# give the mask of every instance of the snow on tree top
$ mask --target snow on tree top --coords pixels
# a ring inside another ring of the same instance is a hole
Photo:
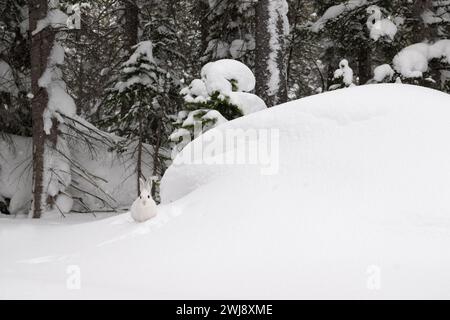
[[[440,59],[445,63],[450,63],[450,40],[444,39],[433,44],[421,43],[417,43],[409,46],[400,51],[394,58],[393,62],[395,70],[407,78],[420,78],[428,69],[428,62],[433,59]]]
[[[132,65],[137,63],[138,58],[144,58],[148,61],[153,63],[155,62],[153,56],[153,45],[151,41],[143,41],[132,47],[135,49],[134,53],[130,56],[130,57],[123,65],[125,66]]]
[[[231,80],[235,83],[237,91],[242,91],[247,92],[252,90],[255,88],[256,80],[251,70],[244,64],[238,61],[230,59],[224,59],[206,64],[201,71],[201,76],[206,85],[206,88],[209,94],[217,91],[227,95],[233,91],[233,86]]]
[[[310,27],[313,32],[317,32],[321,31],[327,22],[338,17],[346,12],[350,11],[367,4],[367,0],[351,0],[331,7],[327,9],[323,15]]]

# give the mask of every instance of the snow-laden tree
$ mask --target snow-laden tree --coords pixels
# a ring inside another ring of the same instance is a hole
[[[351,87],[354,86],[353,70],[352,69],[349,65],[349,63],[346,59],[342,59],[339,64],[339,68],[334,72],[333,78],[335,83],[330,86],[328,90],[333,90],[341,88]]]
[[[174,93],[176,86],[169,70],[160,67],[159,60],[154,55],[154,43],[148,40],[139,43],[133,47],[134,52],[130,56],[122,65],[119,79],[109,93],[106,101],[102,109],[101,120],[98,124],[109,131],[128,139],[123,141],[117,146],[120,153],[132,149],[136,157],[137,163],[136,167],[137,177],[143,177],[143,166],[147,163],[153,162],[153,175],[161,175],[163,169],[163,160],[159,151],[167,139],[166,128],[170,123],[167,117],[170,111],[169,104],[174,99],[170,95]],[[145,149],[144,144],[152,145],[152,150]]]
[[[334,65],[343,58],[347,59],[351,65],[355,66],[355,84],[361,84],[385,81],[405,81],[426,86],[438,88],[445,88],[446,80],[442,80],[447,71],[442,66],[442,57],[430,57],[426,75],[419,80],[414,80],[402,73],[397,65],[399,60],[405,61],[403,49],[417,43],[420,48],[422,41],[430,44],[448,38],[448,21],[449,3],[429,0],[399,1],[363,0],[348,0],[344,1],[318,1],[317,4],[320,15],[310,26],[310,30],[317,36],[319,41],[325,41],[325,49],[320,59],[328,66],[327,82],[333,82],[334,74]],[[397,74],[393,75],[394,70]]]
[[[254,35],[255,13],[255,5],[258,1],[257,0],[237,1],[209,0],[201,0],[197,2],[199,7],[203,9],[199,18],[203,40],[201,59],[202,63],[227,58],[237,59],[249,65],[253,65],[254,61],[255,39]]]
[[[266,108],[264,101],[257,96],[249,92],[253,90],[255,86],[255,78],[251,70],[239,61],[228,59],[224,59],[206,64],[201,71],[201,79],[195,79],[186,87],[182,89],[180,93],[184,99],[184,109],[177,114],[175,124],[176,130],[171,134],[170,138],[176,145],[177,152],[179,151],[190,141],[202,133],[216,126],[228,121]]]

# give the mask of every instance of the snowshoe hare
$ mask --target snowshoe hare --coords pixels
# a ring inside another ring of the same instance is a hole
[[[157,212],[157,206],[151,195],[151,187],[150,182],[146,183],[143,179],[139,179],[140,185],[140,195],[133,203],[131,207],[131,215],[134,220],[138,222],[143,222],[152,218],[156,216]]]

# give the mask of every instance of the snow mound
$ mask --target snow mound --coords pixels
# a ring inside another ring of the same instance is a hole
[[[248,92],[254,89],[256,81],[252,71],[244,64],[238,61],[230,59],[224,59],[206,64],[201,71],[201,76],[205,83],[209,95],[216,91],[227,95],[233,91],[231,81],[234,80],[237,87],[237,91],[243,91]]]
[[[387,78],[389,80],[391,80],[394,76],[395,72],[394,71],[389,64],[382,64],[384,65],[377,66],[374,70],[374,77],[373,79],[378,82],[382,82],[383,81]]]
[[[447,145],[450,134],[450,96],[434,90],[400,84],[380,84],[339,90],[295,101],[230,121],[204,134],[185,147],[179,158],[191,153],[194,164],[176,162],[165,174],[161,187],[163,205],[158,206],[158,216],[143,224],[135,224],[128,213],[92,223],[74,225],[56,225],[33,221],[19,224],[8,220],[0,224],[0,297],[57,298],[257,299],[334,298],[384,299],[393,298],[450,298],[450,257],[447,253],[450,242],[450,151]],[[251,152],[270,135],[270,149],[278,156],[263,164],[214,164],[223,155],[228,156],[247,148],[237,145],[211,155],[211,148],[220,146],[220,140],[210,139],[236,130],[236,138],[245,138]],[[69,265],[81,271],[81,290],[67,290]],[[10,243],[21,243],[12,251]],[[261,170],[272,164],[272,171]],[[208,148],[195,152],[200,145]]]
[[[422,77],[423,73],[428,70],[428,62],[433,59],[438,59],[445,63],[450,64],[450,40],[444,39],[433,43],[435,44],[420,43],[414,44],[407,47],[402,50],[394,57],[393,62],[395,70],[407,78],[417,78]]]

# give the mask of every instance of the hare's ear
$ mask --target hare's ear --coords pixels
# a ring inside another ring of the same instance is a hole
[[[140,190],[141,192],[145,189],[146,185],[144,180],[141,178],[139,178]]]

